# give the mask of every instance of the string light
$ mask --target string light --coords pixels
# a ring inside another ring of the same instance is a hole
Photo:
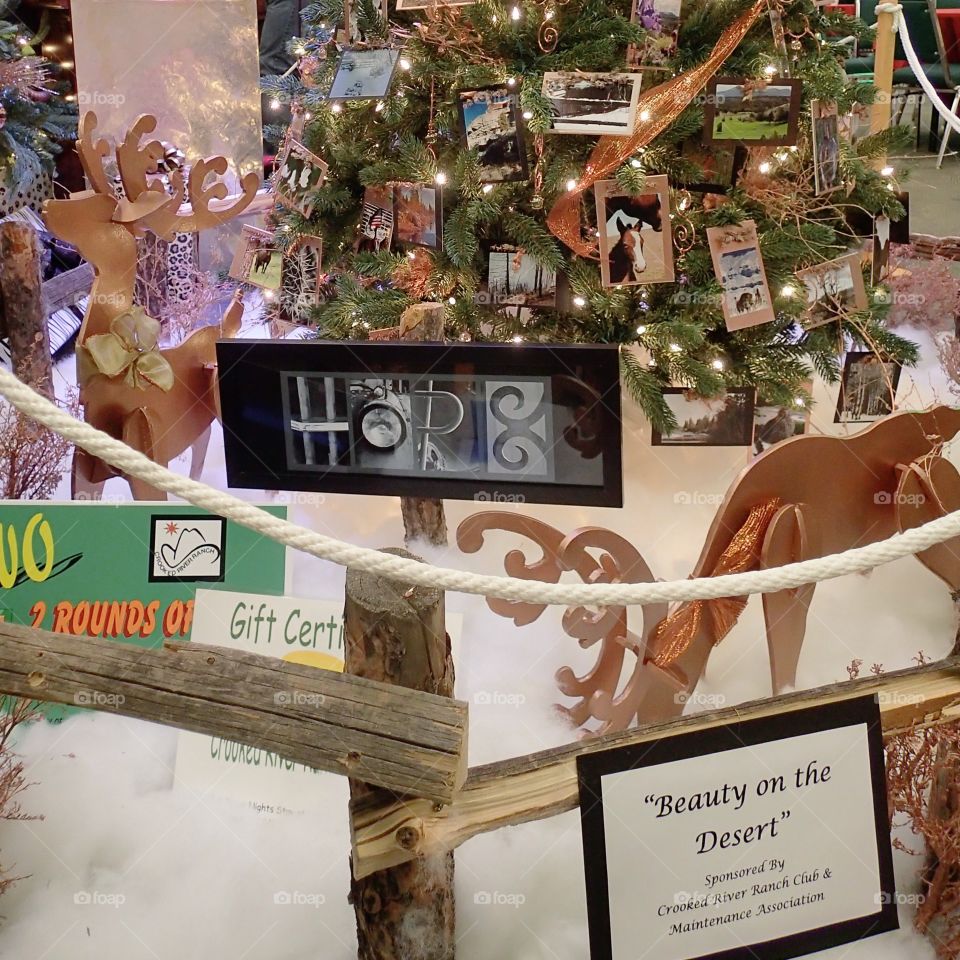
[[[764,69],[764,73],[769,77],[773,77],[778,72],[776,65],[771,63],[767,65]]]
[[[412,65],[410,60],[404,57],[400,57],[399,64],[402,70],[408,71],[411,69]]]
[[[456,299],[453,295],[448,298],[448,304],[452,306],[456,305]]]
[[[805,406],[805,398],[801,397],[796,397],[794,402],[796,406],[801,408]]]
[[[568,179],[566,184],[566,188],[568,192],[572,192],[576,189],[577,185],[577,181],[574,179]]]
[[[762,174],[769,174],[772,168],[772,167],[769,161],[764,161],[759,164],[758,170]]]
[[[545,13],[544,18],[545,20],[549,20],[553,19],[554,15],[554,11],[552,9],[548,9]]]
[[[276,111],[280,109],[281,105],[280,101],[276,98],[273,98],[269,103],[270,109]]]
[[[586,300],[581,296],[576,296],[573,300],[575,306],[582,309],[586,304]]]
[[[647,328],[646,325],[641,324],[636,327],[636,332],[638,336],[642,336],[646,332]]]
[[[724,364],[722,360],[718,359],[714,359],[711,364],[714,369],[720,371],[724,370]]]
[[[509,87],[513,87],[516,83],[516,79],[514,77],[511,77],[507,78],[506,82]]]
[[[331,108],[333,113],[340,113],[342,110],[342,106],[338,103],[334,103]]]
[[[519,335],[515,335],[512,339],[515,344],[519,344],[523,342],[523,337]]]
[[[491,192],[494,188],[493,184],[488,183],[483,185],[482,189],[483,193],[487,194]]]
[[[521,17],[521,11],[519,7],[515,5],[511,10],[511,20],[518,21]]]
[[[533,118],[533,113],[530,111],[524,111],[522,115],[523,119],[528,121]]]
[[[880,171],[881,176],[887,177],[891,177],[895,172],[895,168],[890,165],[885,165]]]
[[[642,166],[641,162],[634,157],[630,162],[631,167],[639,170]]]
[[[375,107],[375,112],[382,112],[385,106],[384,101],[378,101]]]
[[[414,251],[410,251],[407,255],[409,260],[415,260],[416,258],[416,254]]]
[[[445,173],[441,171],[438,171],[435,176],[435,182],[439,185],[444,185],[447,181],[447,177]]]
[[[76,96],[73,94],[69,94],[63,98],[68,102],[72,102],[76,100]]]
[[[682,349],[680,345],[676,343],[671,343],[669,346],[670,351],[674,353],[679,353]]]
[[[648,122],[651,116],[651,113],[649,109],[644,109],[640,111],[639,118],[642,122]]]
[[[274,297],[274,291],[268,289],[264,291],[264,298],[271,301]]]
[[[783,297],[790,298],[794,296],[796,292],[796,288],[790,284],[785,284],[781,289],[781,294]]]

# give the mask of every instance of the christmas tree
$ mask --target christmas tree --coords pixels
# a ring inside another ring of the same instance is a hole
[[[273,135],[295,139],[328,164],[325,180],[299,204],[279,204],[273,218],[280,245],[293,246],[306,235],[323,238],[323,300],[311,314],[323,337],[361,339],[378,328],[393,327],[409,304],[428,299],[445,304],[447,338],[480,341],[616,343],[641,350],[621,350],[623,382],[658,430],[675,425],[660,388],[673,383],[710,397],[734,386],[755,387],[768,404],[804,404],[811,371],[836,382],[844,346],[871,349],[900,364],[915,361],[916,347],[886,328],[884,292],[867,284],[866,304],[837,301],[829,323],[810,324],[804,284],[796,272],[841,257],[857,243],[850,214],[903,216],[887,170],[876,169],[898,137],[897,129],[832,144],[814,171],[811,106],[835,104],[840,118],[874,97],[870,84],[848,82],[842,66],[846,48],[828,41],[829,36],[865,33],[865,25],[802,0],[747,3],[741,0],[638,1],[633,11],[624,0],[526,0],[426,6],[401,0],[388,12],[365,0],[322,0],[304,11],[309,27],[292,45],[300,71],[265,81],[275,101],[293,106],[296,128]],[[730,311],[758,309],[760,288],[728,304],[708,235],[744,229],[755,225],[760,255],[751,272],[766,275],[766,321],[738,329]],[[600,194],[655,201],[659,220],[635,242],[639,206],[603,207]],[[762,91],[793,81],[799,92],[791,108],[770,106]],[[624,129],[608,104],[630,100],[632,83],[643,88]],[[726,161],[740,168],[733,186],[704,189]],[[643,283],[634,263],[670,261],[655,283]],[[723,78],[739,78],[734,108]],[[774,131],[768,144],[756,139],[760,127]],[[657,238],[673,235],[664,254]],[[823,189],[827,173],[839,188]]]
[[[15,195],[44,174],[53,175],[56,155],[62,150],[58,141],[69,141],[76,136],[76,111],[57,91],[49,61],[35,54],[35,49],[42,39],[44,28],[34,35],[14,16],[20,0],[0,0],[0,185],[11,195]]]

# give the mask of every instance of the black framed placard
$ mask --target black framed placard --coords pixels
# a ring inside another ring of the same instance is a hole
[[[224,340],[216,344],[228,483],[235,487],[464,499],[494,502],[536,502],[618,507],[622,504],[619,362],[616,346],[443,344],[388,342],[331,342]]]
[[[873,697],[862,697],[674,736],[578,757],[591,960],[785,960],[898,928],[879,709]]]

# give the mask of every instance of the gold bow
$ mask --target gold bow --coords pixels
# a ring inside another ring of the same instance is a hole
[[[152,385],[168,392],[173,387],[175,380],[173,368],[157,347],[161,327],[160,323],[146,314],[142,307],[134,307],[112,320],[109,333],[90,336],[78,350],[78,372],[81,386],[98,373],[110,377],[124,376],[126,386],[142,389]]]

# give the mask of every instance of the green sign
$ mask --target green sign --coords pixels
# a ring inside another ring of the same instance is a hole
[[[52,503],[36,502],[0,502],[0,619],[62,633],[97,636],[148,647],[161,647],[165,639],[186,639],[190,633],[196,587],[281,595],[285,589],[285,546],[224,519],[192,507],[154,503],[148,504]],[[286,507],[270,507],[269,512],[285,518]]]

